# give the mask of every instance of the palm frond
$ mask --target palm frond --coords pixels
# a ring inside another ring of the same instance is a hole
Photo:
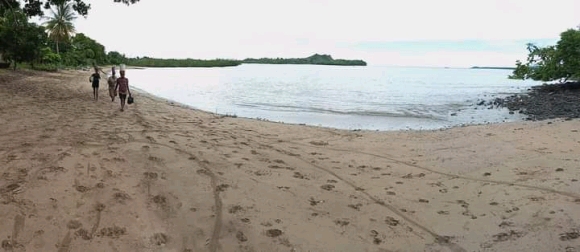
[[[44,23],[48,32],[50,38],[57,42],[62,42],[70,39],[75,32],[74,24],[73,21],[77,18],[73,9],[71,3],[66,3],[55,6],[57,8],[50,8],[51,15],[47,17]]]

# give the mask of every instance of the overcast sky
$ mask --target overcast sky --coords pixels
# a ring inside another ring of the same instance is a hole
[[[77,30],[102,43],[108,51],[115,50],[131,56],[146,56],[168,58],[233,58],[240,59],[248,57],[305,57],[315,53],[331,54],[335,58],[347,58],[362,59],[373,65],[434,66],[456,66],[491,65],[512,66],[516,59],[524,59],[526,55],[525,43],[532,42],[543,44],[554,44],[562,31],[580,24],[580,0],[554,0],[550,1],[518,0],[360,0],[356,1],[332,0],[144,0],[134,5],[128,6],[108,0],[88,0],[92,7],[87,18],[79,17],[75,22]]]

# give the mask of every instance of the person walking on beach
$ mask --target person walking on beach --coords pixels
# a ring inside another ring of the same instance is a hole
[[[121,65],[120,70],[120,76],[116,81],[116,85],[115,90],[119,89],[118,90],[118,92],[121,104],[121,111],[124,111],[125,102],[127,97],[127,93],[131,98],[131,93],[129,87],[129,81],[125,76],[125,69],[124,65]]]
[[[92,84],[94,100],[97,101],[98,99],[98,93],[100,77],[99,70],[98,68],[95,68],[95,72],[90,76],[89,80]]]
[[[112,74],[108,79],[108,84],[109,94],[112,100],[113,103],[117,94],[116,89],[117,78],[116,76],[115,67],[112,67]]]

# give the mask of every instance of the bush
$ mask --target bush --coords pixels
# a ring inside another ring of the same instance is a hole
[[[34,65],[34,68],[32,69],[36,70],[50,72],[57,72],[58,70],[58,69],[57,65],[53,64],[37,64],[39,65]]]
[[[527,44],[528,54],[526,62],[516,61],[516,68],[509,77],[513,79],[530,79],[538,81],[553,81],[557,80],[561,82],[565,82],[569,80],[580,80],[580,30],[570,29],[560,34],[560,39],[555,46],[550,46],[541,48],[531,44]]]

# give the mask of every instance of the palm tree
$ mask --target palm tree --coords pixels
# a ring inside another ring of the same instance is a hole
[[[77,18],[70,2],[64,4],[60,4],[56,6],[56,11],[51,8],[52,15],[50,17],[46,17],[48,20],[44,23],[51,39],[56,43],[56,51],[59,55],[59,42],[68,41],[75,32],[73,21]]]

